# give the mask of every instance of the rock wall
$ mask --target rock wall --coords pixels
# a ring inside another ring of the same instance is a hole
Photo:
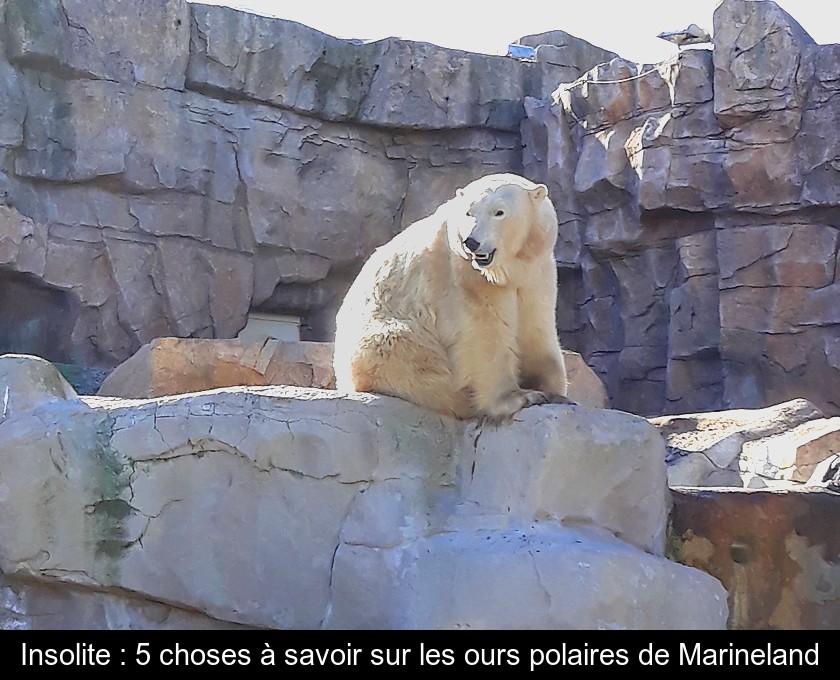
[[[840,412],[840,282],[837,278],[840,211],[840,48],[818,45],[774,3],[725,0],[715,14],[714,50],[687,50],[659,65],[634,65],[559,31],[522,39],[537,48],[535,62],[479,55],[392,39],[367,44],[336,39],[295,23],[173,0],[139,0],[133,3],[72,0],[0,0],[0,319],[0,351],[32,352],[54,361],[111,369],[157,336],[229,338],[239,333],[250,310],[301,315],[304,340],[331,340],[336,306],[371,250],[451,195],[453,188],[487,172],[514,171],[548,183],[560,215],[558,327],[566,347],[580,352],[606,383],[614,407],[645,415],[756,407],[804,396],[830,416]]]
[[[563,222],[558,255],[565,298],[558,321],[566,344],[581,352],[605,380],[614,406],[639,413],[680,413],[739,407],[757,407],[805,396],[829,414],[840,414],[840,279],[837,274],[840,209],[840,45],[818,45],[774,3],[725,0],[714,14],[714,50],[685,50],[671,60],[654,66],[632,64],[620,59],[598,66],[576,82],[561,85],[552,98],[527,100],[525,173],[548,183]]]
[[[305,339],[331,340],[334,314],[348,285],[372,250],[451,195],[454,188],[488,172],[522,170],[520,127],[524,96],[546,96],[559,82],[575,78],[612,54],[562,34],[562,44],[531,62],[473,54],[394,39],[367,44],[336,39],[298,24],[177,0],[140,0],[130,3],[101,0],[0,0],[0,317],[13,323],[0,329],[0,351],[34,352],[54,361],[112,367],[157,336],[233,338],[243,326],[249,309],[303,315]]]

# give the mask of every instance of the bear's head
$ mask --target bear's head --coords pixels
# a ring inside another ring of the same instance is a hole
[[[523,264],[553,249],[557,238],[557,216],[544,184],[537,184],[517,175],[505,173],[485,176],[460,189],[452,202],[447,224],[450,246],[490,283],[504,286],[511,277],[513,266]]]

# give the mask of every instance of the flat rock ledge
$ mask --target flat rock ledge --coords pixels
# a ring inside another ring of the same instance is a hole
[[[129,628],[205,627],[330,628],[724,628],[728,613],[726,592],[716,578],[663,558],[665,528],[669,507],[664,444],[656,429],[640,418],[622,412],[565,406],[532,407],[498,430],[442,418],[398,399],[297,387],[244,387],[144,400],[77,396],[49,363],[31,356],[5,355],[0,366],[0,627]]]

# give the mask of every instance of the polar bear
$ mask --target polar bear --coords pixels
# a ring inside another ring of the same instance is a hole
[[[568,403],[566,368],[555,328],[556,268],[553,252],[558,230],[556,214],[545,185],[508,173],[489,175],[471,182],[430,216],[415,223],[373,253],[350,288],[337,314],[334,362],[337,389],[391,395],[460,419],[476,418],[496,424],[507,421],[522,408],[541,403]]]

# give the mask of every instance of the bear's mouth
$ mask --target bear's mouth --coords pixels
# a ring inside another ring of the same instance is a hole
[[[486,267],[490,265],[493,261],[496,250],[495,249],[489,253],[485,254],[481,254],[473,253],[472,256],[475,263],[480,267]]]

